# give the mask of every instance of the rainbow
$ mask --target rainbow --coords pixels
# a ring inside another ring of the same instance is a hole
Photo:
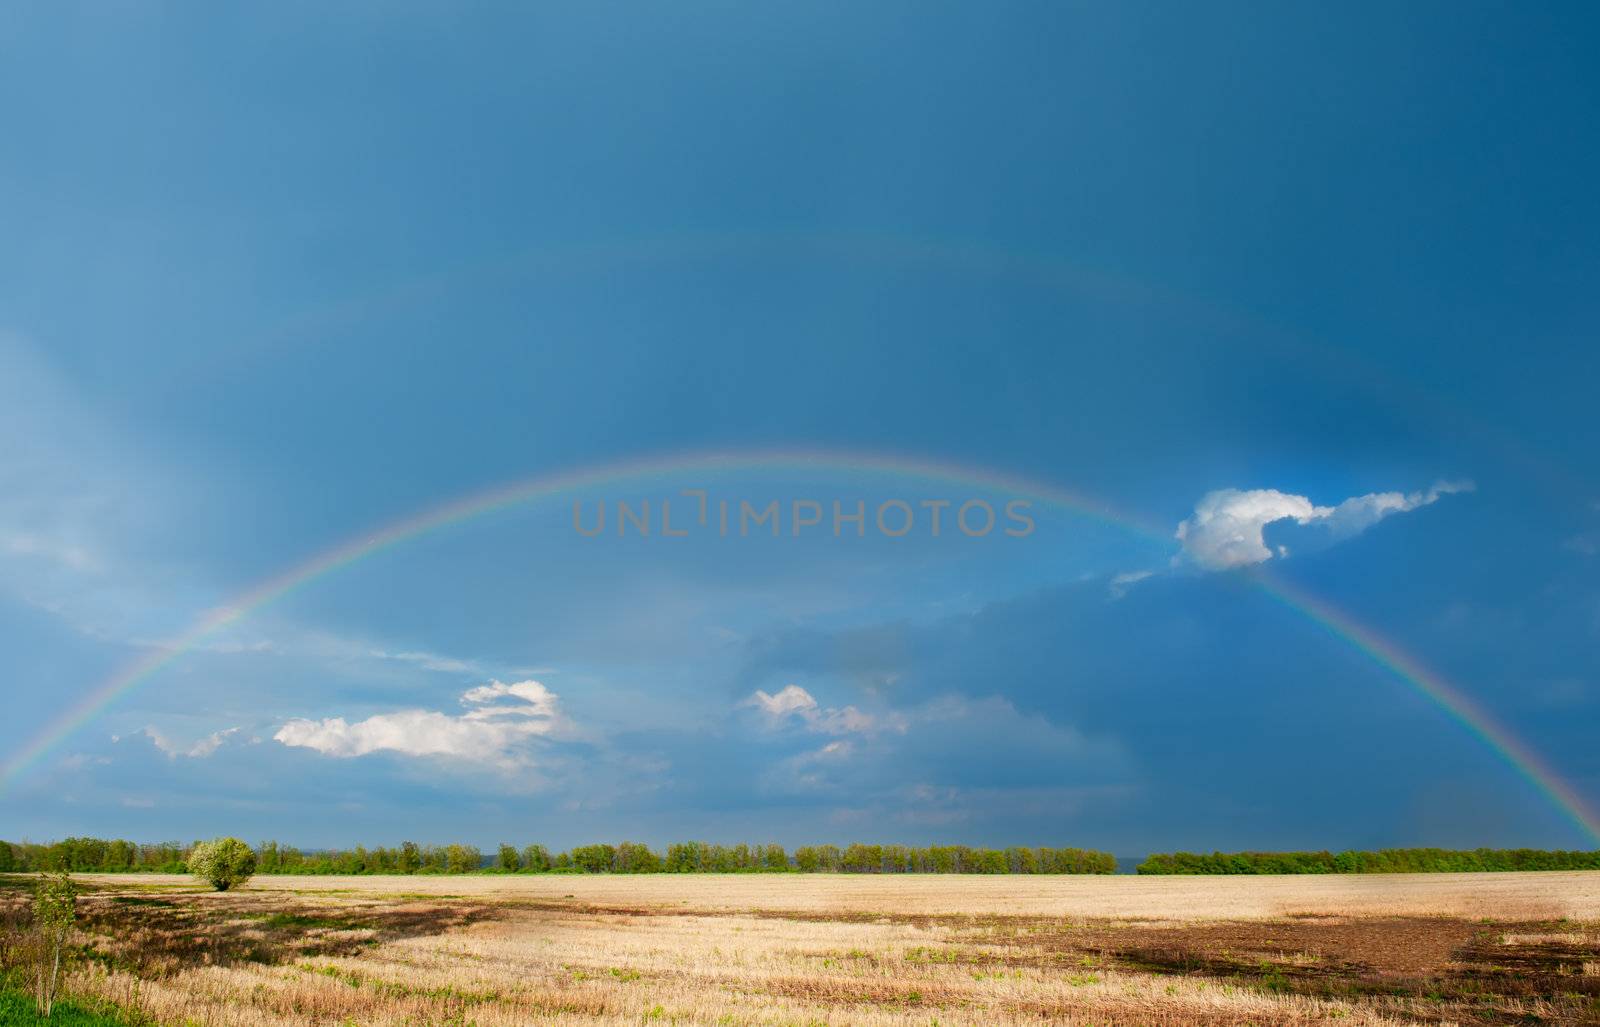
[[[693,473],[786,472],[855,476],[883,476],[945,483],[1017,496],[1171,545],[1169,531],[1092,497],[989,469],[891,454],[844,451],[773,449],[769,450],[719,450],[659,456],[560,472],[477,492],[399,520],[324,551],[202,615],[185,630],[112,675],[28,741],[0,768],[0,791],[10,786],[27,770],[123,696],[223,630],[305,586],[398,545],[461,522],[520,505],[610,485],[637,485]],[[1267,594],[1365,656],[1449,714],[1541,793],[1583,833],[1600,845],[1600,822],[1576,792],[1508,729],[1499,725],[1454,686],[1344,612],[1283,581],[1258,573],[1250,577]]]
[[[1338,640],[1350,646],[1420,693],[1468,730],[1535,787],[1581,831],[1591,839],[1600,843],[1600,819],[1588,808],[1583,798],[1555,772],[1553,768],[1509,729],[1495,722],[1484,710],[1458,688],[1353,617],[1303,589],[1260,571],[1252,576],[1264,592],[1288,608],[1314,622]]]

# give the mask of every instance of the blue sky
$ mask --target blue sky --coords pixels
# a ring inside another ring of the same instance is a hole
[[[694,487],[737,500],[1008,500],[991,486],[830,470],[723,468],[624,481],[463,521],[324,576],[209,638],[76,731],[0,792],[0,835],[274,836],[304,846],[400,841],[781,840],[1077,844],[1114,849],[1593,843],[1485,744],[1384,669],[1250,584],[1263,568],[1345,611],[1457,687],[1600,808],[1600,424],[1597,17],[1588,5],[795,5],[313,5],[19,6],[0,14],[0,225],[0,674],[7,696],[0,751],[13,754],[98,685],[260,581],[413,513],[513,480],[683,452],[785,449],[886,453],[1024,477],[1129,511],[1145,533],[1042,506],[1029,536],[579,537],[569,504],[657,501]]]

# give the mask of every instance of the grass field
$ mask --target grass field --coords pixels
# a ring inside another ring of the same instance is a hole
[[[86,955],[69,983],[80,1001],[107,1000],[159,1024],[265,1024],[994,1024],[1200,1025],[1600,1023],[1600,872],[1572,873],[1240,878],[840,876],[809,875],[256,878],[245,890],[213,894],[172,876],[89,876],[79,912]],[[8,902],[21,903],[26,880],[16,878]]]

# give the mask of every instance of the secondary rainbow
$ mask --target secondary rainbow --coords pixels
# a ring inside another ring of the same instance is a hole
[[[699,473],[806,471],[839,475],[883,475],[951,484],[1008,494],[1056,507],[1171,546],[1171,535],[1150,522],[1092,497],[993,470],[892,454],[845,451],[773,449],[708,451],[661,456],[555,473],[475,493],[397,521],[322,552],[287,571],[262,582],[225,605],[209,610],[178,636],[148,652],[100,684],[16,752],[0,772],[0,788],[8,787],[26,770],[127,693],[217,633],[304,586],[394,546],[448,526],[515,506],[604,486]],[[1537,789],[1588,837],[1600,845],[1600,822],[1576,792],[1510,730],[1496,723],[1457,689],[1394,644],[1318,598],[1280,581],[1257,573],[1255,583],[1282,604],[1319,625],[1337,639],[1359,651],[1448,713]]]

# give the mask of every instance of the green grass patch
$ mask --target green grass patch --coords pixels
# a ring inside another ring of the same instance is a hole
[[[7,985],[0,987],[0,1023],[12,1027],[33,1027],[38,1024],[53,1027],[129,1027],[145,1021],[123,1015],[108,1007],[98,1007],[71,999],[64,999],[56,1002],[49,1018],[39,1015],[33,995]]]
[[[356,929],[362,925],[350,919],[284,912],[268,914],[248,914],[246,918],[258,921],[265,928],[280,930],[329,929]]]

